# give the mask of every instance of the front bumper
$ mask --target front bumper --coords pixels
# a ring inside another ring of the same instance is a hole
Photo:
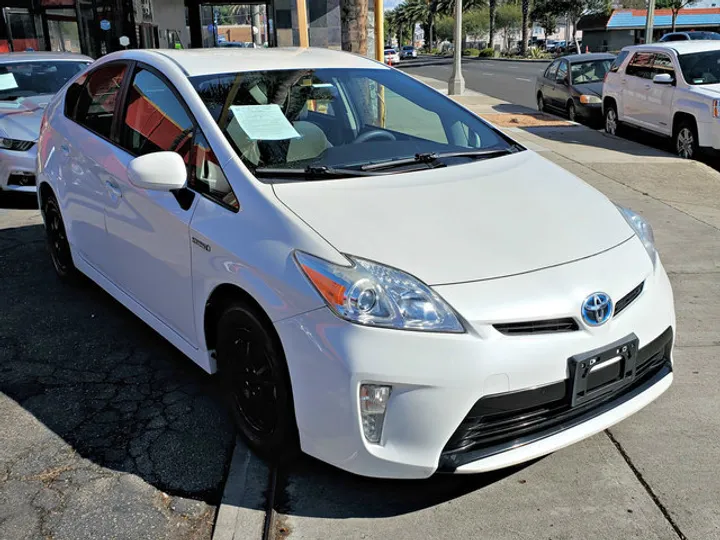
[[[286,352],[302,449],[309,454],[346,470],[366,476],[398,478],[426,478],[439,469],[464,473],[497,469],[550,453],[609,427],[648,404],[668,387],[673,377],[670,372],[628,397],[616,400],[611,406],[567,425],[543,425],[518,446],[505,439],[498,451],[470,454],[484,448],[470,447],[460,460],[448,461],[447,446],[478,402],[487,396],[511,393],[559,383],[568,384],[568,358],[612,343],[634,333],[641,349],[676,326],[671,287],[660,262],[655,271],[639,241],[634,238],[607,252],[577,262],[522,275],[482,282],[437,287],[438,292],[463,315],[468,332],[464,334],[436,334],[371,328],[344,322],[324,308],[275,323]],[[578,318],[579,306],[588,294],[602,289],[617,300],[636,288],[638,281],[644,284],[642,292],[621,312],[601,327],[589,328],[580,323],[574,331],[513,336],[498,331],[495,323],[508,323],[521,316],[536,319]],[[367,443],[363,434],[358,402],[359,388],[364,383],[392,385],[380,445]]]
[[[596,122],[602,120],[603,116],[602,107],[601,103],[586,104],[580,103],[579,99],[575,99],[576,110],[576,114],[583,119],[587,121],[591,121]]]
[[[36,193],[36,180],[35,176],[36,168],[37,144],[34,144],[30,149],[24,152],[0,149],[0,190],[32,193]]]

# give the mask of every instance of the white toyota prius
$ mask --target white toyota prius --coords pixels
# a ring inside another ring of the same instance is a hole
[[[66,85],[47,108],[38,147],[38,194],[54,266],[60,277],[88,276],[208,372],[219,372],[237,427],[257,454],[283,460],[299,450],[354,473],[376,477],[423,478],[436,472],[477,473],[540,457],[603,430],[643,408],[671,386],[675,317],[671,287],[655,248],[652,228],[639,214],[617,206],[593,188],[519,144],[456,103],[405,74],[374,61],[330,50],[130,50],[108,55]]]

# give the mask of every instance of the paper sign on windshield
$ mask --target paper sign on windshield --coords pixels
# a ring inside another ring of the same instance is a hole
[[[231,106],[230,109],[242,130],[249,139],[254,140],[284,140],[297,138],[301,137],[290,122],[286,118],[279,105],[275,104],[263,105]]]
[[[13,74],[11,73],[0,74],[0,90],[6,90],[18,88],[18,85]]]

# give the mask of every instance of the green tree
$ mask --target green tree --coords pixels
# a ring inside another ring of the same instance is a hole
[[[438,16],[435,22],[435,32],[437,40],[440,41],[452,40],[454,32],[454,18],[447,15]]]
[[[675,33],[676,27],[676,21],[679,11],[684,8],[692,5],[698,2],[698,0],[656,0],[656,7],[659,8],[670,9],[672,13],[672,27],[671,31]]]
[[[521,28],[522,22],[522,12],[521,7],[516,4],[507,3],[499,6],[497,10],[496,19],[496,27],[504,33],[504,41],[505,49],[509,49],[510,43],[510,38],[515,32]]]
[[[481,36],[486,34],[489,29],[489,13],[488,9],[484,8],[479,9],[475,8],[468,11],[463,14],[463,33],[467,36]]]
[[[556,0],[535,0],[531,12],[531,16],[532,20],[540,25],[544,30],[546,38],[556,30],[558,17],[563,13],[563,6]]]

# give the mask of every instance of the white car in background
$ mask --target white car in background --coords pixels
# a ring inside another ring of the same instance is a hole
[[[386,64],[397,63],[400,61],[400,55],[395,48],[384,49],[384,60]]]
[[[693,40],[661,43],[644,46],[634,46],[623,48],[606,76],[603,87],[603,113],[605,117],[605,128],[608,133],[617,134],[623,123],[672,138],[674,151],[682,158],[695,158],[700,148],[720,150],[720,41]]]
[[[671,386],[675,317],[671,287],[655,247],[651,226],[639,215],[618,206],[576,177],[515,142],[455,102],[405,74],[362,57],[321,49],[207,49],[203,50],[134,50],[106,55],[51,102],[39,144],[39,198],[55,270],[64,279],[83,272],[208,372],[219,372],[236,425],[252,449],[268,458],[285,458],[298,449],[353,473],[378,477],[425,478],[437,471],[476,474],[537,458],[599,432],[643,408]]]
[[[36,143],[40,130],[41,121],[45,107],[55,93],[69,80],[88,66],[92,61],[90,57],[69,53],[28,52],[0,54],[0,191],[34,192],[36,183],[35,173],[36,165]]]

